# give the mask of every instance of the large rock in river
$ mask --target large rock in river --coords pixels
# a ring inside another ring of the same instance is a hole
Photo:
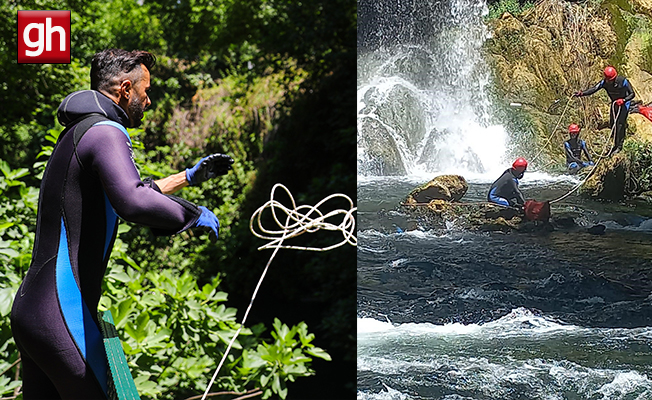
[[[623,151],[609,158],[602,160],[596,165],[594,173],[589,177],[582,187],[581,192],[591,197],[608,200],[617,201],[625,198],[627,181],[629,168],[629,160]]]
[[[468,189],[468,185],[464,177],[457,175],[442,175],[436,177],[427,183],[413,190],[407,197],[405,204],[409,205],[420,204],[427,204],[434,200],[455,201],[459,201],[466,193]]]

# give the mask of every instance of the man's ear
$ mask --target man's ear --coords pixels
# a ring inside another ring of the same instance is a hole
[[[125,79],[120,85],[119,91],[120,95],[124,98],[129,99],[130,95],[130,93],[133,87],[132,83],[129,79]]]

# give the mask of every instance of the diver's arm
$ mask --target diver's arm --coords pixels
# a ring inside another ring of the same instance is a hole
[[[581,91],[581,96],[588,96],[593,94],[602,88],[604,83],[604,80],[601,80],[600,82],[593,87],[585,90]]]
[[[187,172],[183,171],[176,174],[171,175],[165,178],[160,179],[153,182],[160,188],[160,189],[163,194],[172,194],[185,187],[189,185],[188,181],[186,177],[186,173]]]
[[[115,127],[107,125],[91,127],[80,141],[78,147],[79,154],[82,162],[90,167],[101,181],[105,193],[116,213],[123,219],[151,227],[167,234],[172,234],[180,232],[193,226],[201,214],[201,210],[195,205],[187,201],[160,193],[151,186],[142,181],[131,156],[131,143],[125,139],[125,134]]]
[[[624,79],[624,83],[623,87],[625,88],[627,93],[624,99],[623,98],[624,102],[632,101],[635,96],[635,94],[633,88],[627,79]]]

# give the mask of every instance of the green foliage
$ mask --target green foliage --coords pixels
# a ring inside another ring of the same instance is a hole
[[[143,273],[126,253],[124,242],[118,240],[114,248],[110,270],[106,277],[106,290],[101,305],[112,312],[116,326],[122,334],[122,341],[140,393],[145,396],[164,399],[178,399],[180,394],[191,394],[205,390],[207,376],[216,368],[216,360],[221,359],[226,348],[240,326],[236,321],[236,310],[225,306],[227,294],[217,289],[222,279],[218,276],[200,288],[195,278],[188,272],[179,273],[168,269]],[[313,356],[329,360],[331,356],[311,343],[315,336],[308,333],[305,322],[291,328],[276,319],[272,336],[274,340],[271,344],[260,338],[264,328],[260,325],[242,329],[227,359],[226,368],[216,383],[221,389],[241,392],[256,387],[263,389],[266,399],[272,392],[284,399],[287,394],[286,381],[315,374],[309,367]],[[124,226],[122,232],[129,230]]]
[[[499,18],[506,12],[512,15],[517,16],[521,14],[530,8],[534,7],[534,3],[530,1],[516,0],[497,0],[499,1],[490,2],[489,7],[489,13],[487,17],[489,19],[495,19]]]
[[[9,316],[14,297],[31,260],[31,251],[34,240],[34,233],[29,229],[35,225],[35,213],[38,201],[38,190],[25,184],[24,180],[27,176],[29,170],[22,168],[13,170],[9,167],[8,163],[0,159],[0,307],[0,396],[13,395],[15,390],[19,390],[21,383],[20,376],[16,376],[18,370],[16,366],[19,355],[10,330]]]
[[[274,395],[285,399],[288,392],[285,382],[289,381],[294,382],[297,377],[309,375],[313,373],[307,366],[311,360],[310,356],[317,357],[330,361],[330,356],[325,351],[311,343],[314,338],[314,334],[308,334],[307,325],[303,322],[291,329],[276,318],[273,325],[275,331],[271,333],[275,340],[272,344],[264,343],[258,345],[255,351],[243,351],[243,367],[239,370],[246,375],[255,376],[264,390],[262,398],[266,399]]]
[[[136,381],[139,393],[145,397],[173,399],[178,392],[196,393],[205,390],[205,375],[209,374],[237,328],[235,320],[236,309],[225,308],[226,294],[217,290],[218,279],[199,288],[194,278],[187,272],[180,275],[168,270],[143,274],[131,267],[123,268],[115,263],[106,277],[107,289],[101,305],[112,311],[117,328],[122,334],[122,342]],[[235,374],[228,379],[221,380],[219,384],[223,389],[240,390],[246,379]],[[252,335],[251,330],[244,329],[240,335]],[[231,368],[236,363],[232,354],[229,360]],[[236,342],[236,350],[242,346]]]
[[[630,161],[629,174],[629,179],[626,186],[627,193],[634,195],[645,192],[652,191],[652,143],[629,139],[624,142],[623,150],[627,155]]]

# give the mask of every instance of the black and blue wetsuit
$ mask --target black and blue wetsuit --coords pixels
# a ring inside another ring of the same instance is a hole
[[[573,175],[583,168],[594,164],[587,148],[585,141],[580,139],[577,137],[573,137],[564,142],[564,146],[568,170]],[[586,155],[588,162],[582,162],[582,154]]]
[[[604,79],[591,88],[581,92],[581,96],[586,96],[591,95],[601,89],[606,91],[612,102],[610,110],[610,125],[613,129],[615,122],[615,131],[614,146],[612,150],[621,150],[624,141],[627,124],[627,118],[632,100],[635,96],[633,88],[627,79],[622,76],[617,76],[612,82]],[[614,103],[617,99],[623,99],[624,103],[621,107]]]
[[[509,168],[492,184],[487,197],[488,201],[501,205],[508,206],[521,206],[525,204],[525,199],[519,189],[519,185],[518,178],[522,177],[522,174],[517,174],[513,168]]]
[[[105,399],[107,390],[107,363],[97,319],[97,310],[103,279],[117,230],[118,218],[152,227],[155,234],[175,234],[193,226],[201,213],[197,206],[177,197],[162,194],[154,182],[143,183],[133,161],[130,137],[124,126],[129,126],[129,119],[124,110],[103,94],[88,90],[74,93],[65,98],[58,110],[58,120],[66,127],[52,153],[41,184],[35,241],[31,265],[15,298],[11,315],[12,331],[22,358],[24,399]],[[75,146],[74,129],[80,118],[91,113],[97,113],[108,119],[91,126]]]

